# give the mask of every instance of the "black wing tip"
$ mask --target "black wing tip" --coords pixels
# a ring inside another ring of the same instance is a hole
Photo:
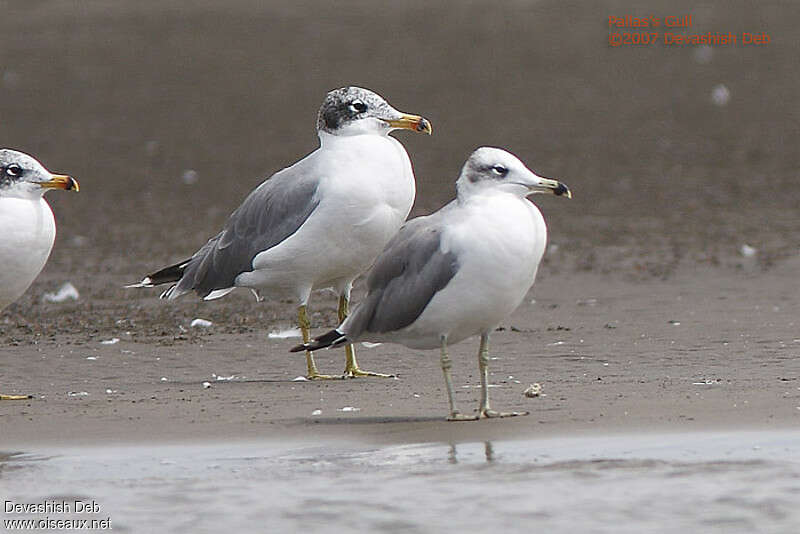
[[[140,282],[136,284],[131,284],[125,287],[152,287],[167,283],[180,281],[183,276],[185,270],[191,259],[189,259],[169,266],[148,275]]]
[[[348,341],[344,333],[334,329],[322,335],[308,343],[301,344],[291,348],[289,352],[314,351],[324,348],[335,347],[347,343]]]

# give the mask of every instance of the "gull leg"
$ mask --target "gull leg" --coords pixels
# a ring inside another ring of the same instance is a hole
[[[312,351],[306,351],[307,369],[307,373],[306,377],[310,380],[341,379],[341,376],[323,375],[318,372],[313,356]],[[307,343],[311,340],[310,333],[310,321],[307,314],[307,310],[305,304],[298,307],[298,321],[301,331],[304,344]]]
[[[355,353],[355,347],[351,344],[345,345],[346,361],[346,367],[343,375],[348,378],[369,377],[394,378],[396,375],[365,371],[360,368],[357,363]],[[339,298],[338,313],[339,325],[345,320],[349,313],[349,290],[342,293]]]
[[[526,411],[522,412],[499,412],[491,409],[489,404],[488,381],[488,364],[489,360],[488,341],[488,333],[486,334],[481,334],[479,353],[478,357],[481,382],[481,400],[479,408],[478,417],[494,418],[527,415],[530,413]]]
[[[34,397],[31,395],[14,395],[0,394],[0,400],[26,400],[31,399]]]
[[[450,370],[452,366],[452,362],[447,351],[447,335],[441,335],[441,350],[440,361],[445,381],[447,391],[450,410],[450,414],[447,419],[449,421],[466,421],[477,420],[479,416],[470,416],[462,414],[458,411],[455,405],[455,397]]]

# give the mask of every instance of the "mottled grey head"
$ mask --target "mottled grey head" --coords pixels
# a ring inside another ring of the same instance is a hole
[[[463,166],[457,185],[459,195],[469,194],[489,188],[498,188],[524,196],[535,193],[548,193],[571,198],[571,193],[567,187],[559,181],[538,176],[525,166],[516,156],[502,149],[490,147],[481,147],[474,151]]]
[[[29,197],[41,196],[49,189],[79,190],[78,183],[73,178],[63,175],[55,175],[51,173],[39,162],[34,158],[24,153],[9,149],[0,149],[0,196]]]
[[[395,129],[406,129],[431,134],[432,130],[429,121],[420,116],[402,113],[391,106],[379,95],[369,90],[357,87],[350,86],[334,90],[328,93],[319,111],[317,123],[318,130],[337,135],[349,135],[371,133],[386,134]]]

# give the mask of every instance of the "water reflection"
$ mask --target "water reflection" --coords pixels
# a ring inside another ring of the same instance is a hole
[[[620,524],[629,525],[629,532],[658,531],[665,517],[681,517],[683,530],[708,533],[752,532],[754,524],[769,532],[795,532],[800,519],[797,497],[800,493],[800,432],[785,431],[634,435],[536,439],[531,440],[404,444],[376,447],[352,442],[303,444],[266,441],[223,443],[89,447],[49,451],[49,456],[0,452],[0,487],[13,487],[15,502],[34,503],[60,496],[98,501],[104,515],[112,518],[115,531],[178,533],[254,532],[268,524],[275,532],[401,532],[420,533],[448,531],[476,532],[500,529],[517,532],[520,525],[535,520],[537,529],[558,532],[617,532]],[[483,504],[468,515],[452,514],[452,509],[479,498]]]
[[[8,452],[0,451],[0,480],[4,479],[4,475],[10,471],[20,469],[25,467],[25,462],[42,461],[50,459],[50,456],[43,456],[33,455],[22,452]]]
[[[486,463],[491,463],[495,461],[494,453],[494,449],[491,441],[486,441],[483,443],[484,447],[484,456]],[[457,464],[459,463],[457,447],[457,444],[453,443],[450,443],[449,446],[447,458],[448,458],[448,463],[453,464]]]

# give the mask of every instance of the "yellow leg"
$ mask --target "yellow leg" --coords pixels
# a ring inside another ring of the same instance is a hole
[[[34,397],[31,395],[14,395],[0,394],[0,400],[26,400],[31,399]]]
[[[394,378],[396,375],[365,371],[359,368],[356,359],[354,346],[350,344],[345,345],[346,361],[346,366],[344,374],[345,378],[368,377]],[[349,299],[346,294],[342,294],[339,299],[338,312],[339,325],[345,320],[349,313]]]
[[[313,380],[339,379],[344,378],[341,376],[323,375],[318,372],[313,356],[312,351],[306,351],[307,369],[306,379]],[[307,343],[311,340],[310,333],[310,321],[307,314],[307,310],[305,304],[298,307],[298,323],[301,330],[303,342]]]
[[[468,421],[477,420],[479,416],[470,416],[462,414],[456,407],[455,400],[455,395],[450,370],[452,366],[452,362],[447,351],[447,336],[442,335],[441,338],[441,345],[440,362],[445,381],[448,398],[450,413],[447,419],[449,421]]]
[[[510,417],[515,416],[528,415],[530,412],[499,412],[491,409],[489,404],[488,383],[488,364],[489,360],[488,345],[488,334],[482,334],[480,339],[479,358],[479,366],[481,381],[481,400],[478,413],[479,418],[487,418]]]

